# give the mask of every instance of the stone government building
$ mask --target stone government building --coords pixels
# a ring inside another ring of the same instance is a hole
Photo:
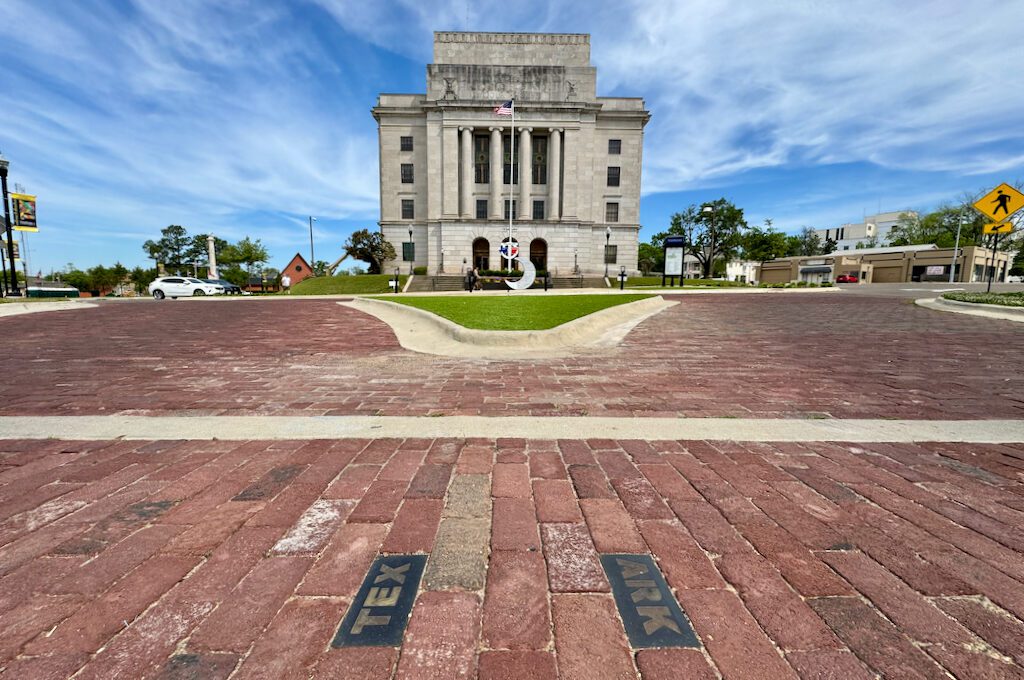
[[[381,94],[372,112],[379,128],[381,230],[400,258],[385,270],[425,265],[429,274],[459,274],[473,265],[485,270],[504,267],[498,248],[508,237],[508,210],[513,210],[515,240],[537,268],[550,270],[553,275],[604,275],[606,241],[610,272],[616,272],[622,264],[632,274],[637,265],[643,129],[650,117],[641,98],[597,97],[595,68],[591,66],[589,34],[563,34],[435,32],[433,64],[427,65],[427,94]],[[495,106],[515,98],[515,158],[511,158],[511,119],[494,113]],[[412,230],[415,261],[403,261],[403,246]],[[509,181],[516,178],[514,196],[509,206]]]

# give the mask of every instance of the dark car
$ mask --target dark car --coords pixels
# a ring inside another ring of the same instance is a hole
[[[858,283],[858,279],[857,275],[853,274],[843,274],[836,277],[836,283]]]
[[[224,295],[239,295],[243,294],[242,288],[226,280],[218,279],[203,279],[208,283],[222,286],[224,290]]]

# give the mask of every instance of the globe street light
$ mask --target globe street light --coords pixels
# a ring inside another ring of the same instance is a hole
[[[9,290],[10,297],[18,297],[21,295],[18,284],[16,263],[15,261],[13,236],[9,212],[9,207],[7,181],[9,164],[9,161],[0,155],[0,182],[2,182],[2,193],[6,236],[7,240],[8,255],[10,266],[11,284]]]

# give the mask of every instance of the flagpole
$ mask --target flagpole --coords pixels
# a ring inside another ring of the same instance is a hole
[[[513,201],[515,182],[516,177],[515,172],[516,168],[515,159],[515,102],[513,97],[511,109],[512,110],[511,119],[511,135],[510,176],[509,211],[509,228],[508,253],[511,257],[511,252],[513,237]],[[509,257],[507,264],[509,270],[512,271],[512,259]]]

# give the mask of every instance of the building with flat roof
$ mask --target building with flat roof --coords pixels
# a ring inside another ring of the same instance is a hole
[[[835,228],[814,230],[822,242],[830,240],[836,243],[836,251],[854,250],[872,242],[882,246],[888,243],[892,229],[897,226],[902,215],[917,216],[916,211],[901,211],[880,213],[875,215],[865,216],[862,223],[848,223]]]
[[[763,283],[782,283],[803,281],[813,283],[832,281],[842,274],[856,274],[860,283],[891,283],[933,281],[949,281],[950,268],[953,264],[954,248],[939,248],[933,244],[892,247],[885,247],[834,252],[829,255],[779,258],[762,264],[759,281]],[[967,246],[959,249],[953,281],[963,283],[987,281],[990,270],[994,275],[994,282],[1005,282],[1012,258],[1010,254],[976,246]]]
[[[537,268],[558,275],[603,274],[606,264],[616,273],[621,265],[634,274],[637,264],[643,130],[650,117],[641,98],[597,97],[596,70],[590,63],[590,35],[566,34],[440,32],[434,33],[434,62],[426,67],[426,94],[381,94],[372,112],[379,129],[381,230],[400,258],[386,267],[426,267],[429,274],[458,274],[474,265],[482,270],[504,268],[498,248],[509,238],[508,217],[513,216],[513,238]],[[495,115],[496,105],[515,99],[514,155],[511,117]]]

